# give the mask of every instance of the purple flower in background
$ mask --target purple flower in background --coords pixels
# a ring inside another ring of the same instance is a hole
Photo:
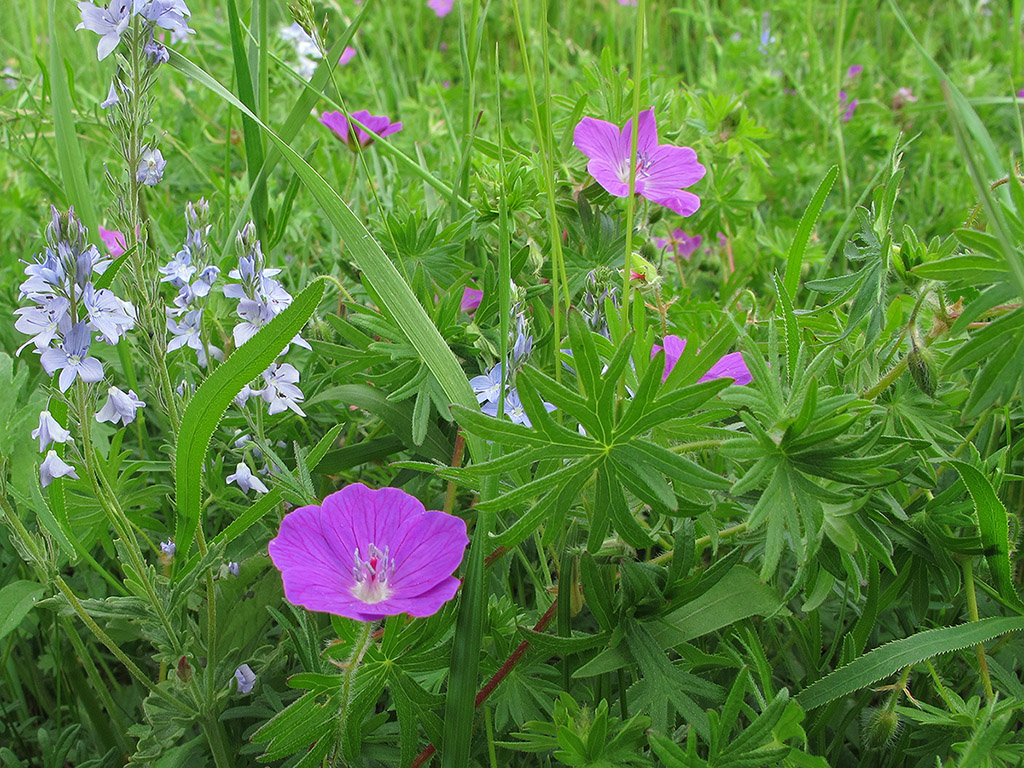
[[[136,175],[137,182],[149,186],[155,186],[161,181],[167,161],[163,158],[161,150],[147,147],[142,153]]]
[[[679,188],[690,186],[704,177],[706,170],[698,160],[692,148],[658,144],[657,130],[653,109],[648,109],[639,114],[637,138],[637,166],[635,174],[635,192],[653,202],[667,207],[683,217],[697,212],[700,205],[700,197]],[[614,196],[625,197],[629,192],[630,158],[633,123],[631,118],[622,129],[609,122],[585,116],[575,128],[574,145],[590,159],[587,170],[602,187]]]
[[[253,690],[257,677],[254,672],[248,664],[242,664],[236,670],[234,674],[239,694],[248,694]]]
[[[46,456],[40,467],[40,484],[45,488],[56,478],[68,476],[74,479],[80,479],[74,467],[64,462],[54,450],[50,450]]]
[[[270,557],[282,574],[286,599],[293,604],[363,621],[374,621],[403,612],[421,618],[435,613],[457,592],[460,582],[452,575],[461,562],[468,542],[465,523],[459,518],[439,511],[427,511],[416,498],[396,488],[373,490],[361,484],[352,484],[325,498],[321,506],[306,506],[294,510],[284,517],[278,535],[269,544]]]
[[[123,254],[127,249],[125,238],[121,232],[117,231],[108,230],[99,225],[99,231],[100,237],[109,253],[112,257],[116,258]]]
[[[846,72],[846,76],[848,80],[855,80],[863,71],[863,66],[858,64],[850,66]]]
[[[634,7],[638,5],[638,0],[616,0],[620,6],[634,6]]]
[[[438,18],[443,18],[450,13],[454,5],[454,0],[428,0],[427,5],[434,11]]]
[[[240,567],[239,563],[234,561],[230,561],[227,565],[228,572],[231,576],[238,577],[240,574]]]
[[[845,123],[850,121],[853,117],[858,105],[858,99],[849,97],[845,90],[840,90],[839,95],[840,107],[844,110],[840,120]]]
[[[269,490],[265,484],[257,477],[252,472],[246,463],[241,462],[236,465],[236,470],[234,474],[230,475],[226,478],[226,483],[236,483],[243,492],[247,493],[251,490],[255,490],[259,493],[265,494]]]
[[[131,0],[113,0],[108,7],[102,8],[95,5],[88,0],[82,0],[77,4],[83,20],[76,26],[76,30],[85,29],[101,34],[97,49],[98,59],[103,60],[118,46],[122,34],[128,27],[132,13]]]
[[[672,255],[671,258],[680,257],[684,259],[689,260],[694,252],[700,247],[703,237],[699,235],[693,236],[688,235],[684,230],[678,228],[672,231],[669,238],[654,238],[655,247],[662,249],[668,248]]]
[[[357,52],[355,48],[351,46],[346,46],[341,55],[338,62],[339,66],[344,66],[355,58]]]
[[[109,387],[108,392],[108,400],[95,417],[97,422],[110,422],[116,424],[126,425],[135,420],[138,408],[145,407],[145,402],[141,401],[132,389],[127,394],[116,387]]]
[[[698,381],[703,382],[721,378],[733,378],[736,385],[744,385],[752,382],[752,377],[740,352],[727,354],[719,360]],[[686,344],[686,340],[674,335],[668,335],[664,338],[665,364],[661,382],[665,382],[682,354]],[[656,344],[652,349],[652,358],[663,348]]]
[[[475,288],[465,287],[460,306],[461,310],[471,314],[479,307],[483,297],[483,291]]]
[[[323,112],[320,122],[329,128],[344,142],[352,149],[356,150],[356,143],[363,148],[374,142],[375,137],[366,131],[372,131],[378,137],[382,138],[402,130],[402,122],[391,123],[389,117],[372,115],[366,110],[361,110],[351,114],[347,119],[341,111]]]
[[[517,389],[513,388],[505,397],[503,413],[514,423],[521,424],[527,427],[533,426],[521,402]],[[497,400],[483,404],[481,408],[482,412],[493,417],[497,417],[498,407]],[[555,411],[555,406],[547,402],[541,402],[547,412]]]
[[[70,432],[59,424],[52,416],[48,410],[44,410],[40,412],[39,421],[39,426],[31,432],[31,438],[39,438],[39,450],[41,454],[52,442],[66,443],[70,437]]]
[[[41,363],[49,376],[60,369],[59,387],[62,392],[66,391],[74,380],[79,377],[86,383],[95,383],[103,378],[103,370],[101,362],[96,358],[87,356],[91,341],[89,331],[84,321],[79,321],[68,331],[59,349],[47,349],[41,353]]]

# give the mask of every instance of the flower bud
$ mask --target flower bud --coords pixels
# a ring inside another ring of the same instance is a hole
[[[867,748],[878,750],[892,743],[898,734],[901,725],[899,716],[894,710],[873,708],[865,711],[862,721],[862,738]]]

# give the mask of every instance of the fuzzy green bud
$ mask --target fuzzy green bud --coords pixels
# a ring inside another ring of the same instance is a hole
[[[908,368],[912,378],[920,390],[930,397],[934,397],[936,389],[936,377],[934,371],[934,363],[933,356],[926,347],[918,341],[916,331],[911,338],[911,349],[907,356]]]
[[[901,726],[899,716],[895,711],[888,708],[873,708],[865,711],[862,720],[862,726],[861,730],[864,743],[869,749],[877,750],[885,747],[893,742],[898,734]]]

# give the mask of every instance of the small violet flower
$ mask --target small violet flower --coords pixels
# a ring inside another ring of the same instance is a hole
[[[344,114],[338,111],[328,112],[323,113],[320,122],[331,130],[355,152],[357,143],[360,147],[369,146],[377,137],[382,138],[402,130],[402,122],[391,123],[389,117],[372,115],[366,110],[361,110],[353,113],[347,119]],[[376,136],[371,135],[368,131],[372,131]]]
[[[477,398],[478,403],[482,403],[500,400],[502,388],[502,363],[497,363],[485,374],[474,377],[469,382]]]
[[[274,362],[262,375],[266,385],[259,394],[269,406],[268,413],[272,415],[283,411],[287,408],[304,417],[304,413],[297,403],[305,399],[297,384],[299,380],[299,371],[289,363],[279,364]]]
[[[147,147],[142,153],[136,175],[137,182],[149,186],[155,186],[162,180],[164,169],[167,163],[159,149]]]
[[[324,499],[322,506],[303,506],[285,515],[278,534],[268,545],[270,557],[282,574],[286,599],[293,604],[362,621],[374,621],[402,613],[422,618],[436,613],[456,592],[461,582],[452,575],[461,562],[468,542],[464,520],[440,511],[429,511],[414,497],[395,487],[373,490],[361,484],[352,484]]]
[[[637,137],[637,165],[635,173],[635,192],[655,203],[667,207],[682,216],[689,216],[698,210],[701,200],[697,195],[679,189],[696,183],[705,175],[706,169],[698,160],[692,148],[658,144],[657,130],[653,109],[648,109],[639,114]],[[631,141],[633,126],[632,118],[622,129],[607,121],[584,117],[574,130],[574,144],[589,160],[587,170],[604,189],[614,196],[625,197],[629,192]]]
[[[132,389],[127,394],[116,387],[109,387],[108,392],[108,398],[105,404],[95,417],[97,422],[107,422],[125,425],[135,421],[137,409],[145,407],[145,402],[141,401]]]
[[[66,443],[70,437],[70,432],[59,424],[52,416],[48,410],[42,410],[39,416],[39,426],[31,432],[31,438],[39,438],[39,450],[41,454],[52,442]]]
[[[74,479],[80,479],[74,467],[64,462],[52,448],[47,454],[40,467],[40,484],[45,488],[56,478],[68,476]]]
[[[346,46],[341,55],[338,62],[339,66],[345,66],[354,59],[357,54],[357,52],[355,48],[351,46]]]
[[[227,565],[227,569],[229,574],[234,577],[238,577],[240,574],[240,567],[239,563],[234,561],[230,561]]]
[[[176,546],[173,539],[169,538],[169,539],[160,543],[161,554],[171,557],[176,553]]]
[[[517,389],[513,389],[505,396],[504,407],[504,414],[514,423],[523,425],[527,427],[532,427],[532,423],[527,414],[521,402]],[[493,417],[497,417],[498,405],[496,401],[484,404],[481,408],[482,412]],[[556,408],[552,403],[542,402],[543,407],[550,413]]]
[[[654,238],[654,245],[659,249],[668,249],[671,255],[670,258],[680,257],[688,261],[694,252],[699,249],[702,242],[702,236],[698,235],[694,236],[690,236],[681,229],[678,228],[672,231],[669,238]]]
[[[88,383],[95,383],[103,378],[103,370],[101,362],[96,358],[87,356],[91,341],[89,332],[84,321],[79,321],[68,331],[59,349],[49,348],[41,353],[41,364],[48,375],[53,375],[57,370],[61,371],[58,382],[61,391],[65,392],[77,377]]]
[[[107,109],[120,103],[120,101],[114,82],[112,81],[109,88],[107,98],[99,104],[102,109]],[[101,237],[103,230],[101,226]]]
[[[251,490],[255,490],[259,493],[264,494],[269,490],[265,484],[255,475],[251,471],[246,463],[241,462],[236,465],[236,470],[234,474],[230,475],[226,478],[226,483],[236,483],[242,491],[247,493]]]
[[[257,678],[257,676],[248,664],[242,664],[236,670],[234,675],[237,685],[238,693],[243,694],[249,694],[254,688]]]
[[[98,7],[89,0],[82,0],[77,4],[83,20],[76,26],[76,30],[85,29],[101,34],[97,49],[98,59],[103,60],[118,46],[121,36],[129,25],[132,13],[131,0],[113,0],[108,7]]]
[[[752,377],[740,352],[727,354],[719,360],[698,381],[703,382],[721,378],[733,378],[736,385],[746,385],[752,381]],[[666,381],[669,375],[676,365],[686,346],[686,340],[674,335],[667,335],[664,339],[665,363],[662,382]],[[663,348],[656,344],[652,349],[652,358]]]

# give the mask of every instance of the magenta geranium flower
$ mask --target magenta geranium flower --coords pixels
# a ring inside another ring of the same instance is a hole
[[[693,148],[658,144],[657,130],[653,110],[649,109],[639,113],[637,140],[637,165],[635,177],[635,192],[655,203],[665,206],[683,216],[691,215],[698,210],[701,201],[697,195],[682,190],[703,178],[707,169],[698,161]],[[602,187],[613,195],[624,198],[629,193],[629,170],[633,121],[629,120],[622,129],[607,121],[584,117],[575,128],[574,145],[590,159],[587,170]]]
[[[352,484],[325,498],[322,506],[306,506],[294,510],[284,517],[277,537],[269,543],[269,554],[282,575],[286,598],[294,605],[364,621],[374,621],[390,615],[405,613],[419,617],[430,616],[455,595],[461,582],[452,575],[460,563],[468,542],[464,520],[440,511],[429,511],[414,497],[396,488],[373,490],[361,484]]]
[[[434,11],[438,18],[442,18],[448,15],[451,11],[454,5],[454,0],[428,0],[427,5]]]
[[[746,365],[741,353],[737,352],[728,354],[717,361],[698,382],[704,382],[721,378],[733,378],[736,385],[746,385],[752,381],[752,376]],[[686,345],[686,340],[676,335],[668,335],[664,337],[665,365],[661,382],[665,382],[681,356]],[[652,350],[652,359],[662,347],[655,344]]]
[[[660,249],[669,249],[673,256],[680,257],[684,259],[689,260],[692,255],[700,246],[702,242],[702,236],[698,235],[692,236],[688,235],[684,230],[677,228],[671,232],[669,238],[662,238],[658,237],[654,238],[654,246]]]
[[[402,130],[402,122],[391,123],[389,117],[372,115],[366,110],[361,110],[353,113],[348,119],[341,111],[323,112],[320,122],[329,128],[344,142],[352,149],[356,150],[356,141],[362,148],[370,145],[376,138],[367,131],[371,131],[378,137],[382,138]]]
[[[482,301],[483,295],[483,290],[473,288],[467,286],[464,291],[460,306],[461,310],[471,314],[478,308]]]
[[[116,258],[123,254],[127,249],[127,247],[124,236],[121,232],[117,231],[108,230],[99,225],[99,233],[102,240],[110,255]]]

